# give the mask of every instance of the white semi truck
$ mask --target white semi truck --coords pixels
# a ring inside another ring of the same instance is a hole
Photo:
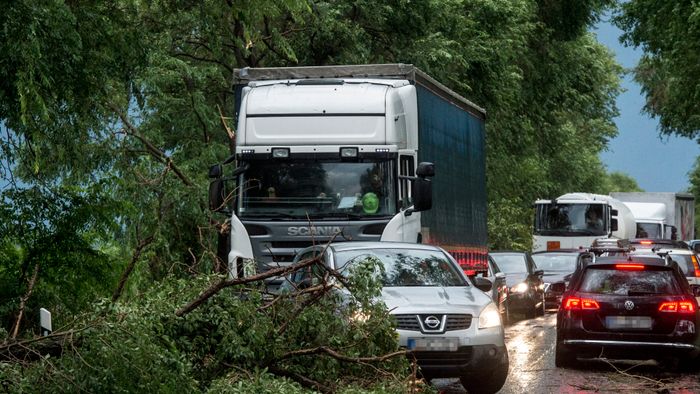
[[[553,200],[539,200],[535,202],[535,222],[533,234],[533,251],[537,251],[561,249],[574,249],[590,247],[595,239],[608,238],[628,239],[634,238],[636,230],[635,218],[625,204],[609,196],[586,193],[567,193]]]
[[[695,200],[693,195],[688,193],[654,192],[612,192],[611,196],[627,205],[635,217],[637,225],[636,238],[656,238],[663,239],[688,240],[694,239],[694,216]]]
[[[441,84],[411,64],[370,65],[279,68],[247,68],[235,70],[237,128],[235,155],[210,169],[210,208],[230,214],[230,247],[227,258],[231,276],[247,275],[254,270],[261,271],[291,262],[298,251],[308,246],[329,241],[398,241],[432,243],[444,247],[465,265],[486,264],[486,205],[484,139],[485,111]],[[235,169],[228,173],[224,164],[233,163]]]

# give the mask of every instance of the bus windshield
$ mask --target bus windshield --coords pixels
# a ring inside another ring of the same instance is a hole
[[[261,218],[320,219],[330,218],[339,219],[392,216],[396,213],[396,182],[394,174],[394,162],[390,160],[378,160],[354,162],[306,160],[287,161],[256,160],[248,162],[250,168],[241,176],[239,184],[241,195],[238,204],[239,218]]]

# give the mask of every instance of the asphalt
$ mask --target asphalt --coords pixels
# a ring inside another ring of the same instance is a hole
[[[652,361],[645,362],[611,363],[599,360],[583,363],[575,369],[556,368],[554,364],[554,352],[556,333],[556,313],[548,312],[545,316],[532,319],[518,321],[506,328],[506,342],[509,354],[510,368],[508,378],[500,393],[613,393],[700,393],[700,373],[678,373],[662,367]],[[458,380],[439,379],[433,381],[433,385],[445,394],[466,393]]]

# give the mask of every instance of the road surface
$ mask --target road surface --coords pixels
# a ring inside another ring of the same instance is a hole
[[[510,367],[508,379],[500,392],[506,394],[537,393],[632,393],[636,394],[649,393],[700,393],[700,374],[692,373],[675,373],[660,367],[653,362],[619,364],[611,365],[602,361],[588,362],[575,369],[556,368],[554,364],[554,352],[556,333],[556,314],[550,311],[545,316],[516,322],[506,328],[506,342],[509,353]],[[440,379],[432,382],[443,394],[466,393],[457,380]]]

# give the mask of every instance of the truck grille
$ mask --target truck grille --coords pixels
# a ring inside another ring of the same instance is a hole
[[[446,316],[445,331],[451,331],[468,329],[471,325],[472,319],[472,315],[466,314],[449,314],[447,315],[433,315],[442,321]],[[419,315],[411,314],[398,314],[394,315],[397,325],[397,329],[412,331],[421,331],[421,326],[419,322]]]

